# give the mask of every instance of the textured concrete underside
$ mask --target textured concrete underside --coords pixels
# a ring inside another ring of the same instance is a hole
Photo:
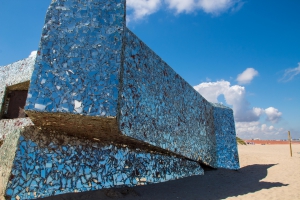
[[[93,139],[94,138],[99,138],[110,141],[117,140],[121,139],[122,136],[118,128],[117,122],[115,117],[101,117],[85,116],[76,114],[60,113],[45,113],[30,111],[26,111],[26,112],[34,122],[36,126],[43,127],[44,129],[55,130],[62,133],[67,133],[73,136],[75,136]]]
[[[115,144],[119,144],[128,146],[133,149],[141,149],[147,151],[153,151],[162,153],[166,155],[171,155],[184,158],[184,156],[172,152],[167,149],[160,148],[140,140],[123,135],[119,130],[116,118],[110,117],[111,118],[102,117],[104,118],[98,117],[77,115],[73,114],[61,113],[59,115],[56,113],[44,113],[27,111],[26,112],[35,123],[35,125],[45,132],[56,133],[60,135],[68,135],[91,140],[105,142]]]

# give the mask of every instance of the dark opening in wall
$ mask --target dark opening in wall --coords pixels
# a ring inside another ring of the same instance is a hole
[[[1,118],[4,119],[8,119],[23,118],[27,117],[27,116],[24,111],[24,105],[25,107],[28,91],[29,86],[29,82],[30,81],[26,82],[7,87],[4,99],[5,97],[2,107]]]
[[[23,109],[25,105],[28,91],[26,90],[16,90],[14,91],[10,91],[8,95],[9,101],[8,107],[7,111],[6,116],[8,119],[21,118],[26,117],[26,115]]]

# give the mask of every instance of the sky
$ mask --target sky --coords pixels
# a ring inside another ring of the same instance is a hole
[[[300,0],[264,0],[147,0],[127,0],[127,26],[205,98],[212,102],[218,102],[233,108],[237,135],[244,139],[258,138],[263,139],[287,139],[287,132],[291,131],[292,138],[300,138],[300,15]],[[46,12],[51,0],[0,0],[0,66],[4,66],[27,57],[38,48]]]

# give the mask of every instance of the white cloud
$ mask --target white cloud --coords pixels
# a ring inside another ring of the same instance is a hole
[[[254,106],[253,111],[257,116],[260,116],[264,114],[265,112],[265,110],[261,108],[257,108],[255,107]]]
[[[251,83],[251,82],[255,76],[258,76],[258,71],[257,71],[253,68],[247,68],[244,72],[238,75],[237,80],[239,84],[246,84]]]
[[[230,9],[233,11],[237,11],[242,7],[244,3],[240,0],[127,0],[127,6],[129,13],[127,18],[128,22],[135,20],[139,20],[158,11],[159,9],[166,8],[171,10],[175,10],[176,14],[183,13],[189,13],[194,12],[200,10],[204,11],[206,13],[216,15],[220,14]]]
[[[280,80],[281,81],[286,82],[290,81],[296,76],[299,74],[300,74],[300,61],[298,64],[298,67],[285,70],[285,72],[283,76]]]
[[[223,94],[227,104],[233,106],[234,116],[236,121],[239,122],[248,122],[255,121],[259,120],[259,117],[263,114],[263,110],[259,108],[251,108],[249,103],[246,98],[246,92],[245,87],[239,86],[240,85],[236,85],[230,86],[230,82],[222,80],[222,81],[213,82],[209,82],[201,83],[193,88],[197,91],[209,101],[214,102],[218,102],[218,97]]]
[[[192,12],[192,11],[197,8],[195,8],[196,3],[195,0],[183,0],[185,1],[179,0],[166,0],[166,2],[168,6],[168,8],[176,10],[177,13],[188,12],[186,13],[191,12]]]
[[[169,8],[172,9],[176,10],[177,13],[181,13],[183,12],[188,13],[192,12],[196,10],[202,10],[207,13],[216,15],[226,11],[227,10],[232,7],[237,6],[241,6],[240,1],[238,0],[183,0],[185,1],[179,0],[165,0]]]
[[[202,9],[207,13],[218,14],[223,12],[227,10],[235,5],[239,3],[239,1],[237,0],[198,0],[198,6]]]
[[[265,109],[265,112],[267,116],[267,120],[273,123],[279,123],[277,122],[281,119],[282,113],[278,111],[279,110],[273,107],[268,107],[270,108]]]
[[[162,1],[160,0],[127,0],[127,5],[126,5],[130,12],[128,13],[130,13],[127,17],[127,21],[129,22],[132,20],[136,20],[141,19],[155,12],[160,8]]]
[[[215,82],[205,82],[198,85],[193,88],[200,93],[204,97],[209,101],[214,103],[218,102],[218,97],[223,94],[227,104],[232,106],[233,111],[236,124],[236,131],[239,136],[246,139],[253,138],[261,137],[270,138],[271,136],[275,136],[279,134],[284,133],[285,130],[282,128],[277,128],[274,126],[269,126],[266,124],[261,124],[260,119],[264,116],[266,117],[266,121],[274,124],[279,122],[281,118],[282,114],[279,110],[273,107],[270,107],[266,109],[255,107],[251,107],[250,104],[246,98],[246,91],[245,87],[237,85],[232,85],[227,81],[222,80]]]
[[[281,118],[282,114],[279,110],[273,107],[270,107],[266,109],[255,107],[250,107],[250,104],[246,98],[246,91],[245,87],[237,85],[231,86],[230,82],[222,80],[215,82],[205,82],[198,85],[193,88],[200,93],[206,99],[211,102],[217,103],[219,95],[224,95],[225,100],[227,104],[232,106],[234,113],[235,120],[238,122],[254,122],[259,120],[261,116],[266,115],[268,121],[274,123],[278,123]]]

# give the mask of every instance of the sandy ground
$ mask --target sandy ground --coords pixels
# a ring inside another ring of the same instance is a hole
[[[271,145],[276,144],[290,144],[290,142],[288,141],[284,141],[268,140],[244,140],[247,144],[247,142],[257,144]],[[293,145],[300,144],[300,141],[292,141],[292,143]]]
[[[242,199],[284,200],[300,200],[300,145],[293,145],[293,157],[290,158],[289,145],[249,145],[245,146],[239,146],[239,150],[241,167],[240,171],[234,171],[222,169],[206,171],[204,176],[196,176],[163,183],[144,186],[140,186],[133,188],[111,189],[80,193],[62,195],[48,198],[44,198],[44,200],[104,200],[113,199],[136,200],[148,200],[163,199],[167,200],[180,199],[201,199],[205,200],[224,199]]]

